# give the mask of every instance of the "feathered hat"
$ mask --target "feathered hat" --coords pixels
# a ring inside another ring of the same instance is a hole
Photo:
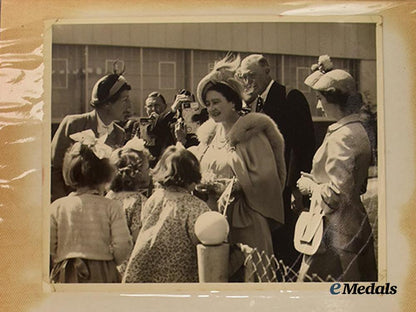
[[[354,78],[347,72],[343,70],[337,69],[333,69],[333,63],[328,55],[323,55],[319,57],[318,63],[311,66],[312,73],[305,79],[304,83],[308,86],[315,90],[320,91],[333,91],[338,90],[344,93],[351,94],[349,95],[356,93],[356,86]]]
[[[236,71],[240,65],[241,59],[239,55],[235,56],[231,53],[227,53],[227,54],[222,60],[215,62],[213,70],[202,79],[199,83],[197,87],[197,99],[199,103],[205,107],[204,99],[206,90],[210,85],[221,83],[227,85],[241,97],[243,89],[242,85],[238,80],[234,78]]]

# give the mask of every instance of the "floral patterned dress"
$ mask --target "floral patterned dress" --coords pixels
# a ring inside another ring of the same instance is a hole
[[[111,191],[107,193],[106,197],[112,199],[119,201],[122,205],[123,209],[125,213],[127,224],[132,238],[133,244],[135,243],[140,230],[142,225],[141,220],[141,215],[142,209],[147,199],[141,192],[137,191],[129,191],[115,192]],[[126,269],[129,257],[123,262],[123,263],[116,267],[121,275],[123,275]]]
[[[139,191],[129,191],[117,192],[109,191],[106,196],[108,198],[117,200],[122,203],[123,208],[125,212],[128,226],[134,243],[136,240],[139,232],[142,225],[141,222],[141,214],[142,208],[146,202],[147,198]]]
[[[189,282],[198,282],[198,273],[196,247],[198,240],[194,232],[194,225],[198,217],[203,213],[210,210],[205,203],[182,188],[174,187],[157,189],[153,195],[147,201],[142,212],[142,228],[139,234],[122,281],[128,283],[141,283],[145,282],[160,283]]]

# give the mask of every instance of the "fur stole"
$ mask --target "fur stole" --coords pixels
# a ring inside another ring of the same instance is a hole
[[[239,118],[227,135],[229,142],[232,147],[237,147],[239,143],[243,143],[262,132],[268,139],[274,154],[280,180],[283,187],[286,177],[286,169],[284,157],[284,141],[283,137],[275,123],[271,118],[264,114],[260,113],[250,113]],[[199,141],[204,145],[208,145],[213,138],[219,125],[210,118],[198,129],[197,134]]]

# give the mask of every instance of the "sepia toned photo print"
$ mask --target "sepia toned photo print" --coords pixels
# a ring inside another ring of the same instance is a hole
[[[61,21],[52,25],[50,72],[51,86],[50,131],[50,184],[49,231],[48,283],[234,283],[385,282],[385,234],[379,224],[384,222],[384,202],[379,195],[384,193],[384,175],[382,165],[382,100],[378,89],[381,72],[378,50],[380,25],[377,19],[357,22],[341,22],[315,19],[302,22],[251,21],[247,22],[210,22],[72,23]]]

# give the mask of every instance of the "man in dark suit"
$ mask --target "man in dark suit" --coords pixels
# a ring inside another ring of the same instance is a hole
[[[296,182],[299,178],[301,171],[309,172],[315,150],[315,140],[313,124],[308,103],[303,94],[298,90],[291,90],[287,95],[286,87],[273,80],[270,74],[270,67],[266,58],[259,54],[252,54],[242,60],[237,76],[244,85],[244,93],[247,110],[265,113],[275,121],[285,140],[285,159],[287,171],[287,179],[283,195],[285,211],[285,225],[279,228],[273,232],[273,243],[276,256],[290,266],[299,258],[299,253],[294,249],[293,238],[296,221],[304,200],[296,187]],[[297,209],[293,210],[292,197],[297,205]]]
[[[147,124],[137,131],[137,124],[136,127],[136,133],[145,140],[147,146],[154,159],[150,162],[152,168],[168,146],[176,144],[177,140],[176,134],[181,134],[181,141],[187,148],[193,142],[186,132],[178,129],[178,118],[181,114],[181,108],[183,103],[187,102],[189,103],[193,101],[193,97],[190,92],[183,89],[175,96],[175,100],[169,108],[162,94],[158,92],[151,92],[146,99],[145,104],[145,109],[148,116]]]
[[[157,92],[151,92],[145,100],[145,109],[149,119],[149,124],[141,130],[140,137],[144,139],[147,147],[154,158],[150,165],[153,167],[167,147],[176,143],[173,133],[171,129],[171,125],[175,120],[176,112],[171,109],[167,109],[167,104],[165,99],[161,93]]]
[[[64,118],[60,124],[53,138],[51,145],[51,201],[67,195],[71,190],[65,185],[62,174],[62,170],[63,160],[66,152],[73,142],[69,136],[75,133],[90,129],[94,132],[97,138],[107,135],[105,143],[114,148],[121,147],[125,141],[125,133],[123,129],[113,121],[122,120],[124,112],[128,109],[129,103],[129,91],[131,88],[123,76],[116,74],[110,74],[98,80],[93,89],[92,93],[91,106],[95,109],[90,112],[82,114],[73,115],[69,115]]]

